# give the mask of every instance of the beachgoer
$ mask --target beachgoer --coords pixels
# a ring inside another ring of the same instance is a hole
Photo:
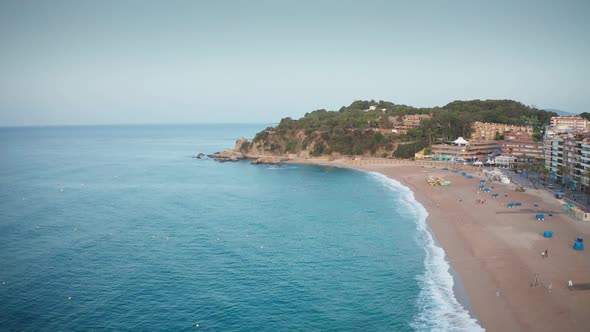
[[[544,253],[545,254],[545,258],[548,258],[548,250],[546,249]]]

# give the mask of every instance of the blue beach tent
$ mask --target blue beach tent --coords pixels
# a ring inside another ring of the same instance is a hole
[[[522,206],[522,203],[520,202],[515,202],[514,205],[517,206]]]
[[[514,208],[515,204],[514,206],[514,203],[510,202],[512,203],[508,203],[507,207],[508,205],[508,208]]]
[[[446,167],[445,167],[441,169],[447,171],[450,169]]]
[[[498,193],[494,193],[493,195],[492,193],[492,198],[498,198],[499,196],[499,194]]]
[[[490,188],[486,187],[483,189],[484,193],[489,193],[490,192]]]
[[[466,176],[466,172],[461,172],[462,177],[463,176]]]
[[[578,237],[578,238],[574,244],[573,247],[574,250],[584,250],[584,246],[583,239],[582,237]]]
[[[480,179],[480,183],[485,184],[486,180],[482,179],[481,181]]]
[[[468,175],[467,177],[468,179],[472,179],[474,177],[472,175]]]
[[[454,170],[453,173],[459,173],[459,170]]]
[[[545,232],[544,230],[543,236],[546,238],[552,238],[553,236],[553,232],[548,230],[546,230]]]
[[[481,190],[482,190],[486,187],[484,185],[480,185],[479,188]]]
[[[536,220],[544,220],[545,218],[544,214],[536,214]]]

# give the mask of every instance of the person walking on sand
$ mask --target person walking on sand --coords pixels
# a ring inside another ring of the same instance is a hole
[[[544,253],[544,257],[547,258],[548,258],[548,249],[546,249]]]

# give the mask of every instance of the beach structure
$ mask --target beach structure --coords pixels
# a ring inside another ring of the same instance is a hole
[[[492,193],[492,198],[498,198],[499,196],[499,194],[498,193],[494,193],[493,195]]]
[[[546,238],[552,238],[553,236],[553,232],[548,230],[546,230],[545,232],[544,230],[543,236]]]
[[[450,185],[451,181],[447,181],[440,177],[436,177],[430,176],[427,178],[427,182],[432,186],[446,186]]]
[[[495,168],[494,170],[484,170],[483,172],[488,178],[489,179],[495,181],[500,181],[500,182],[505,184],[510,183],[510,179],[501,171],[499,169]]]
[[[545,220],[545,218],[544,214],[536,214],[535,218],[537,219],[535,220],[541,221]]]
[[[583,239],[582,237],[578,237],[576,241],[574,242],[573,249],[576,250],[584,250],[584,246]]]

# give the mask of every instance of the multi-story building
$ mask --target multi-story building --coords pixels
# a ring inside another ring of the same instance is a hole
[[[518,132],[525,133],[529,135],[533,135],[533,130],[532,126],[520,126],[504,124],[497,123],[479,122],[473,122],[473,132],[472,137],[475,139],[488,140],[492,140],[496,139],[497,134],[503,135],[504,133],[511,132]]]
[[[582,134],[574,135],[570,134],[568,135],[560,135],[548,138],[544,141],[545,161],[545,165],[550,171],[552,180],[565,183],[574,188],[580,187],[586,191],[589,184],[589,180],[586,176],[586,170],[590,168],[590,136]]]
[[[405,115],[402,117],[402,121],[403,125],[408,127],[411,128],[417,128],[421,127],[421,121],[425,119],[429,119],[431,116],[427,114],[408,114],[410,115]]]
[[[463,137],[459,137],[457,140],[444,144],[436,144],[431,147],[433,159],[436,160],[454,160],[473,161],[478,160],[483,161],[487,160],[488,156],[497,151],[499,145],[494,141],[486,141],[476,140],[466,141]]]
[[[590,130],[590,121],[587,120],[579,116],[558,116],[556,117],[552,117],[550,121],[550,130],[556,133],[563,133],[567,132],[578,133],[586,132]]]
[[[526,141],[531,142],[533,141],[533,137],[530,133],[522,132],[516,132],[512,131],[504,134],[504,140],[511,141]]]
[[[391,116],[389,118],[390,122],[393,123],[394,131],[392,132],[401,133],[406,133],[410,129],[416,129],[421,127],[421,121],[425,119],[429,119],[431,116],[428,114],[408,114],[410,115],[405,115],[401,117],[401,121],[400,122],[399,117],[395,117]]]
[[[544,139],[545,165],[545,166],[550,172],[550,176],[553,181],[557,180],[557,178],[560,168],[560,166],[564,166],[563,161],[563,157],[564,139],[559,136]]]
[[[523,162],[530,163],[534,162],[543,161],[545,158],[544,142],[540,142],[526,141],[515,140],[513,141],[502,141],[501,144],[502,151],[502,155],[507,156],[516,157],[519,162]]]

